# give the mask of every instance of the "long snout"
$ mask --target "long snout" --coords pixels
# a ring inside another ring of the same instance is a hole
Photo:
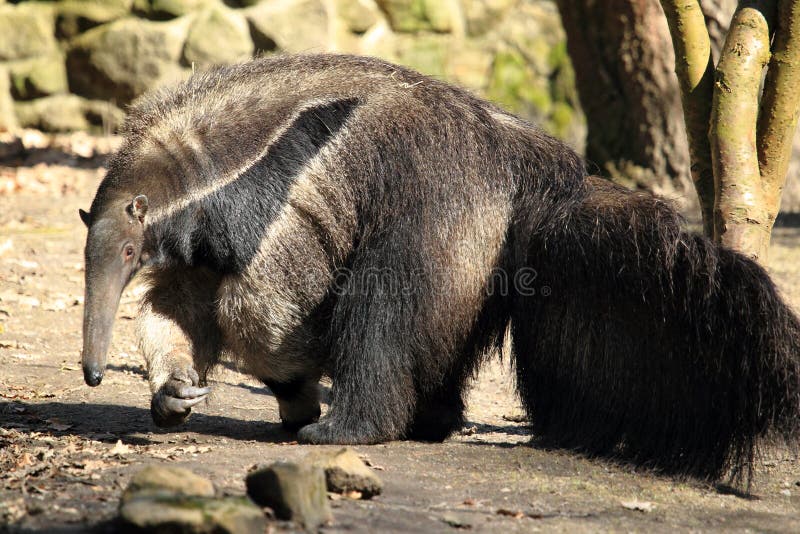
[[[101,383],[107,362],[107,354],[111,343],[114,320],[124,285],[116,276],[103,276],[97,277],[87,276],[87,281],[84,310],[82,364],[85,381],[87,385],[94,387]]]

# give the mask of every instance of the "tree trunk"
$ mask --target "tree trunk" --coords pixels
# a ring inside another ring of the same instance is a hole
[[[768,211],[758,160],[756,128],[758,117],[760,87],[764,70],[770,58],[770,25],[774,17],[774,3],[770,1],[758,2],[742,2],[732,21],[715,75],[710,131],[711,151],[716,189],[715,218],[714,232],[716,241],[766,263],[771,231],[774,218]]]
[[[689,167],[689,156],[677,79],[674,73],[674,56],[666,20],[658,0],[557,0],[567,37],[567,45],[576,75],[576,80],[588,126],[586,156],[589,162],[598,166],[604,174],[629,185],[668,195],[688,193],[684,196],[694,202]]]

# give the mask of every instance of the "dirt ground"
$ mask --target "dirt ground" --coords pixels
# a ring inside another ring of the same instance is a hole
[[[244,494],[244,475],[252,465],[304,456],[312,447],[297,444],[278,424],[277,403],[264,386],[232,369],[223,369],[213,382],[214,398],[197,408],[186,424],[170,431],[154,428],[149,413],[149,391],[131,328],[138,295],[135,283],[125,294],[118,315],[107,374],[100,388],[84,386],[79,360],[83,290],[82,250],[86,232],[77,215],[78,207],[87,208],[103,172],[104,154],[114,148],[114,141],[75,137],[50,140],[28,131],[24,150],[0,141],[0,201],[0,531],[113,532],[118,500],[131,475],[147,463],[181,465],[209,477],[224,494]],[[446,532],[468,530],[484,532],[583,531],[725,531],[800,532],[800,463],[796,454],[782,449],[767,449],[759,461],[753,497],[744,498],[705,484],[658,476],[644,470],[531,446],[505,365],[495,361],[482,372],[471,391],[467,427],[443,444],[404,442],[355,447],[385,481],[384,494],[370,501],[333,500],[335,522],[324,532]],[[800,307],[800,229],[778,228],[772,251],[773,273],[787,297]]]

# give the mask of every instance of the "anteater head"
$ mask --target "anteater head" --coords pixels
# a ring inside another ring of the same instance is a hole
[[[143,251],[144,237],[144,224],[148,206],[148,198],[141,195],[108,203],[102,209],[94,208],[91,214],[80,209],[80,217],[89,229],[85,249],[85,295],[82,362],[85,381],[89,386],[97,386],[102,381],[112,334],[113,323],[123,290],[145,260]]]

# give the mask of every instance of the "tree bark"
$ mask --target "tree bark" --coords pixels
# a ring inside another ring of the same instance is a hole
[[[762,97],[757,130],[759,166],[764,190],[764,196],[770,229],[778,213],[791,156],[793,141],[800,113],[800,2],[793,0],[779,0],[775,33],[772,48],[773,52],[770,60]]]
[[[706,19],[697,0],[661,0],[668,23],[676,56],[675,69],[680,85],[683,111],[691,159],[691,172],[699,200],[703,223],[704,233],[709,236],[713,235],[714,219],[715,187],[708,131],[711,112],[711,104],[713,89],[714,66],[711,41],[706,25]]]
[[[589,162],[598,166],[602,173],[626,184],[672,195],[690,190],[689,153],[685,137],[677,79],[674,74],[674,57],[667,24],[658,0],[557,0],[567,37],[567,45],[574,67],[578,89],[588,125],[586,156]]]
[[[760,85],[764,69],[770,58],[770,23],[774,15],[774,1],[762,1],[742,2],[734,15],[716,72],[712,107],[710,135],[716,194],[714,238],[725,245],[766,263],[772,222],[766,208],[756,145],[756,127],[758,115]]]

